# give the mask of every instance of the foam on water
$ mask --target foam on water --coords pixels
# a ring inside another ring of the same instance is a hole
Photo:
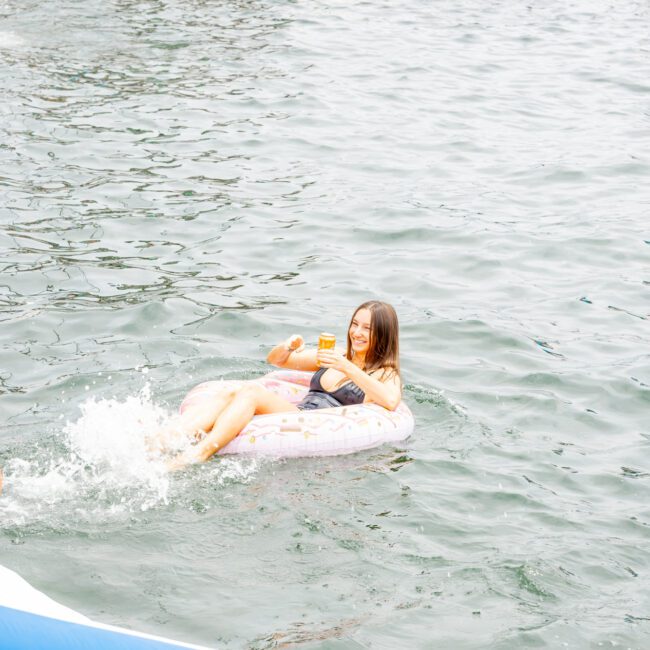
[[[0,502],[0,513],[4,521],[18,526],[38,522],[57,527],[65,523],[66,514],[74,513],[75,521],[98,521],[169,504],[174,483],[191,490],[190,483],[169,474],[164,467],[169,455],[151,449],[147,444],[149,439],[171,416],[166,410],[152,401],[150,386],[146,384],[139,393],[121,400],[89,398],[80,405],[81,414],[76,420],[67,422],[61,431],[54,434],[50,444],[43,442],[34,456],[10,458],[5,467],[5,497]],[[221,486],[229,482],[247,480],[255,473],[258,463],[231,459],[222,460],[206,470],[209,480]],[[191,441],[178,439],[177,450],[185,447]]]

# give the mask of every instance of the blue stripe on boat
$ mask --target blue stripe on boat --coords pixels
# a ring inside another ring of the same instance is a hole
[[[64,621],[6,607],[0,606],[0,650],[35,650],[39,649],[56,650],[165,650],[194,648],[198,646],[185,645],[162,639],[153,639],[139,636],[126,630],[119,631]]]

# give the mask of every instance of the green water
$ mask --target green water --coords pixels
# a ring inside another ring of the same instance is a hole
[[[97,620],[221,648],[394,648],[477,649],[650,647],[650,328],[650,160],[650,70],[647,3],[397,2],[4,1],[0,6],[0,460],[7,481],[0,505],[0,560],[45,593]],[[206,379],[260,376],[269,346],[298,331],[312,342],[323,329],[342,335],[353,307],[370,297],[390,301],[399,312],[405,397],[416,417],[416,432],[404,444],[337,458],[272,461],[222,458],[170,478],[141,463],[130,443],[138,426],[174,409],[191,386]]]

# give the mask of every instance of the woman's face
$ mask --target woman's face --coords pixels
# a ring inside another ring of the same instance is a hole
[[[351,346],[354,353],[365,355],[369,347],[371,331],[371,314],[370,310],[364,308],[357,311],[352,320],[350,327],[349,333],[351,341]]]

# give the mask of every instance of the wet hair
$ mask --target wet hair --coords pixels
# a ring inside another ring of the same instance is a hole
[[[378,301],[367,301],[356,308],[350,321],[347,333],[347,344],[346,357],[351,361],[353,354],[350,333],[352,322],[359,311],[363,309],[369,310],[371,315],[369,343],[368,351],[366,353],[364,370],[369,373],[382,369],[386,372],[400,375],[399,358],[399,329],[398,318],[395,310],[390,304]]]

